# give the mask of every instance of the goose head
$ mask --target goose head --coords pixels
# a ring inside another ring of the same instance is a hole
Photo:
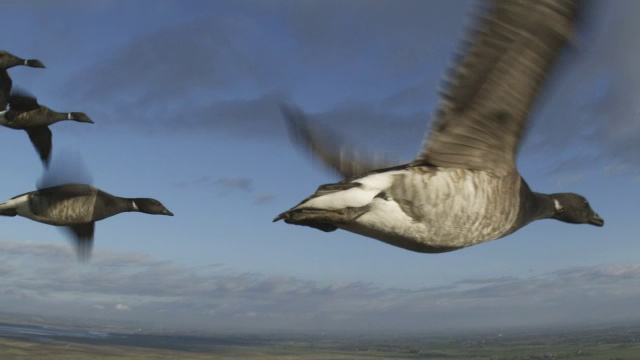
[[[81,112],[71,112],[67,114],[67,119],[70,120],[74,120],[79,122],[90,123],[94,123],[85,113]]]
[[[137,211],[149,214],[153,214],[173,216],[174,214],[168,210],[165,206],[161,204],[158,200],[150,198],[134,198],[133,201],[134,207]]]
[[[555,213],[552,218],[565,222],[576,224],[591,224],[600,227],[604,226],[604,221],[591,207],[588,201],[583,196],[572,193],[559,193],[551,195],[555,206]]]
[[[40,60],[34,59],[23,59],[12,54],[6,51],[0,50],[0,68],[7,69],[15,66],[22,65],[31,67],[36,68],[45,68],[44,64]]]

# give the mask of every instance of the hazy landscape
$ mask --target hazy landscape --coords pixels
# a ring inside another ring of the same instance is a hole
[[[0,359],[112,359],[116,358],[139,359],[157,359],[266,358],[291,359],[295,358],[328,359],[481,359],[635,359],[640,351],[640,324],[632,324],[567,328],[542,328],[453,332],[446,334],[393,333],[345,334],[332,333],[300,334],[273,333],[253,334],[187,334],[164,331],[147,331],[119,325],[86,326],[77,322],[64,324],[59,320],[51,320],[55,325],[46,325],[46,319],[4,314],[0,319]]]

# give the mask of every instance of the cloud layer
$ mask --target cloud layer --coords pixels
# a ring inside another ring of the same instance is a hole
[[[325,283],[288,276],[268,276],[257,273],[243,273],[218,265],[190,268],[140,255],[97,251],[89,264],[78,264],[68,247],[62,244],[24,242],[0,240],[0,285],[3,290],[0,299],[3,311],[26,312],[89,319],[105,322],[115,320],[125,321],[146,327],[168,327],[217,331],[307,330],[312,331],[375,331],[382,330],[423,331],[504,326],[546,325],[560,323],[608,322],[633,318],[640,295],[640,264],[565,269],[526,277],[466,278],[445,286],[417,288],[387,288],[361,282],[333,282]]]

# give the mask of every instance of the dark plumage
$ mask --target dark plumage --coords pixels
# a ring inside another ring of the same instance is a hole
[[[60,121],[71,120],[87,123],[94,123],[85,113],[79,112],[73,112],[63,113],[52,110],[45,106],[38,104],[37,99],[33,96],[17,92],[13,92],[9,98],[10,109],[0,113],[0,125],[10,128],[20,130],[25,130],[38,153],[44,165],[47,166],[49,161],[52,143],[52,134],[48,126]]]
[[[320,186],[316,193],[274,219],[327,231],[339,228],[377,239],[407,249],[420,252],[444,252],[503,237],[538,219],[551,218],[570,223],[603,226],[604,222],[591,208],[583,196],[571,193],[545,194],[533,192],[519,174],[515,162],[520,141],[532,106],[548,73],[559,54],[573,35],[579,9],[580,0],[493,0],[480,16],[477,25],[445,88],[430,137],[414,161],[405,165],[372,171],[371,161],[364,161],[352,156],[353,152],[324,145],[322,139],[309,130],[302,112],[294,108],[284,107],[283,112],[296,139],[347,179],[338,183]]]
[[[0,205],[0,216],[22,216],[38,222],[59,226],[65,226],[69,229],[73,236],[79,258],[84,260],[90,257],[93,241],[95,222],[123,212],[138,212],[174,216],[159,201],[149,198],[124,198],[115,196],[85,184],[65,184],[67,185],[54,186],[18,195]]]
[[[12,81],[8,74],[7,69],[21,65],[36,68],[44,68],[45,66],[38,59],[28,59],[26,60],[18,57],[4,50],[0,50],[0,111],[6,109],[12,86]]]

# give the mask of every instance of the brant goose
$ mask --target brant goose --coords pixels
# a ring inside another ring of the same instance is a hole
[[[70,230],[73,236],[78,256],[82,261],[90,258],[93,241],[95,222],[123,212],[130,212],[134,211],[146,213],[172,216],[174,215],[157,200],[149,198],[123,198],[112,195],[86,184],[65,184],[41,189],[16,196],[0,205],[0,216],[14,216],[19,215],[35,221],[52,225],[65,226]]]
[[[48,167],[52,143],[52,134],[48,126],[60,121],[67,120],[73,120],[86,123],[94,123],[86,114],[79,112],[73,112],[63,113],[51,110],[45,106],[39,105],[35,97],[21,93],[13,92],[9,98],[10,109],[0,112],[0,125],[10,128],[26,131],[32,143],[36,149],[44,165]]]
[[[277,216],[274,221],[283,220],[287,223],[312,227],[329,232],[339,228],[376,239],[411,251],[431,253],[445,252],[503,237],[538,219],[551,218],[570,223],[603,226],[604,222],[592,209],[584,197],[571,193],[542,194],[532,191],[516,169],[516,154],[531,107],[551,67],[574,33],[579,7],[579,0],[495,1],[479,19],[478,26],[452,74],[442,97],[430,138],[414,161],[408,164],[372,171],[367,163],[362,166],[340,164],[356,159],[323,152],[332,150],[317,145],[317,140],[305,129],[303,113],[294,108],[284,108],[284,115],[311,150],[348,178],[338,183],[320,186],[316,192],[291,209]]]

